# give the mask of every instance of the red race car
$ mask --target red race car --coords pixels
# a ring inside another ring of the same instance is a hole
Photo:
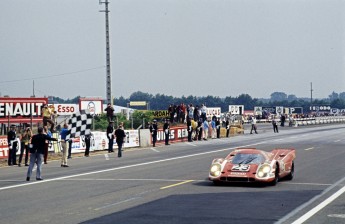
[[[288,180],[292,180],[294,175],[294,160],[296,156],[295,149],[275,149],[270,152],[260,150],[253,148],[241,148],[233,151],[225,158],[214,159],[211,165],[209,175],[209,180],[213,181],[215,185],[227,182],[264,182],[272,185],[276,185],[280,178],[285,178]]]

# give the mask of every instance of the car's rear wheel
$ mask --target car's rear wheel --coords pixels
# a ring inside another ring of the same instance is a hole
[[[287,180],[292,180],[294,176],[294,162],[292,162],[291,171],[290,172],[286,177]]]

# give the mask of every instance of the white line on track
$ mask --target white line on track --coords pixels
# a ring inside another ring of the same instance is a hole
[[[345,219],[345,214],[329,214],[328,217],[338,218],[342,218]]]
[[[135,200],[140,198],[142,197],[134,197],[132,198],[131,198],[121,201],[111,204],[97,208],[93,209],[96,211],[106,208],[110,207],[124,203]]]
[[[345,192],[345,187],[343,187],[335,193],[321,203],[319,204],[308,212],[292,223],[293,224],[301,224],[303,223],[315,214],[325,207],[341,195]]]
[[[314,149],[314,147],[309,147],[311,148],[304,149],[307,151]]]
[[[160,151],[152,147],[151,149],[150,147],[151,150],[156,152],[160,152]]]
[[[272,140],[275,141],[283,141],[285,139],[275,139],[277,140]]]
[[[192,144],[192,143],[187,142],[184,144],[190,145],[196,147],[197,145],[196,144]]]
[[[335,140],[334,142],[340,142],[341,140],[340,138],[339,140]]]
[[[331,186],[332,184],[315,183],[300,183],[286,182],[279,182],[282,184],[297,185],[305,185],[320,186]]]
[[[334,188],[338,186],[343,182],[345,181],[345,177],[344,177],[326,189],[320,194],[311,199],[307,202],[298,207],[294,210],[275,223],[279,224],[283,223],[311,204],[326,194]],[[342,187],[341,189],[331,196],[319,204],[318,205],[295,221],[293,224],[298,224],[302,223],[311,217],[312,216],[317,212],[341,195],[345,191],[345,187]],[[302,217],[303,219],[304,221],[302,221]]]
[[[188,158],[192,157],[199,156],[221,152],[232,150],[237,148],[241,148],[250,147],[261,144],[261,142],[258,142],[258,143],[228,148],[211,151],[193,154],[182,156],[165,159],[142,163],[113,168],[96,171],[89,172],[85,173],[77,174],[66,176],[55,178],[49,179],[45,179],[41,181],[22,183],[24,184],[13,185],[11,186],[1,187],[0,190],[12,189],[20,187],[22,187],[30,185],[41,184],[54,181],[73,178],[83,176],[101,173],[130,168],[143,166],[148,165],[170,161],[171,161]]]

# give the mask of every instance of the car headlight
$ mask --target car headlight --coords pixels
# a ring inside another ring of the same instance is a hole
[[[260,178],[266,177],[269,173],[271,170],[271,166],[268,164],[264,164],[260,166],[257,172],[257,176]]]
[[[215,177],[220,176],[221,172],[221,165],[219,164],[213,164],[210,169],[210,175]]]

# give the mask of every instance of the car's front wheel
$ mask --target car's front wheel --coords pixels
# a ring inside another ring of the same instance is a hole
[[[274,186],[278,183],[279,179],[279,166],[277,165],[276,167],[274,180],[269,183],[271,186]]]
[[[213,181],[213,184],[216,186],[221,186],[222,184],[222,182],[218,181]]]

